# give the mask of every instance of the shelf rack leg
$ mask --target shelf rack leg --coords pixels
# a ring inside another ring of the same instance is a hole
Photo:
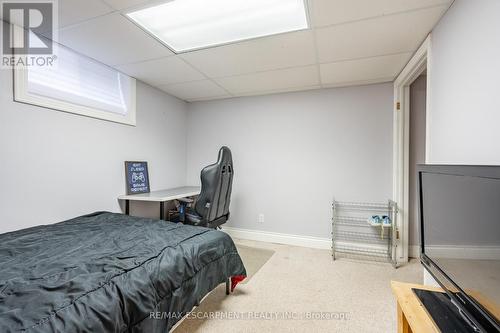
[[[336,260],[335,255],[335,239],[334,230],[335,226],[334,224],[336,211],[335,213],[335,201],[333,201],[332,206],[332,230],[331,234],[332,238],[332,260],[334,261]]]

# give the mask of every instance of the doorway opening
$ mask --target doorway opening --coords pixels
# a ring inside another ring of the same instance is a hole
[[[427,122],[429,110],[429,92],[430,64],[428,60],[431,46],[429,35],[394,82],[394,107],[393,130],[394,134],[393,157],[393,199],[398,203],[399,209],[398,223],[396,234],[396,259],[398,263],[406,263],[409,257],[419,257],[418,218],[418,198],[416,194],[417,188],[416,165],[426,163],[428,153]]]
[[[409,194],[408,219],[408,256],[412,258],[419,258],[419,234],[419,214],[418,201],[419,203],[417,168],[418,164],[425,164],[426,160],[426,121],[427,79],[426,70],[410,85],[409,134],[409,182],[408,186]]]

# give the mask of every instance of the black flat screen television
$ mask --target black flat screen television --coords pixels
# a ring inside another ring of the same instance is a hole
[[[420,216],[421,262],[439,284],[446,292],[451,301],[457,308],[472,332],[500,332],[500,166],[419,165],[418,169]]]

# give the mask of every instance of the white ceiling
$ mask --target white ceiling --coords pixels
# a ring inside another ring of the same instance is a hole
[[[125,73],[186,101],[194,101],[292,91],[315,89],[324,87],[343,86],[392,81],[451,4],[453,0],[308,0],[308,5],[311,29],[262,38],[176,55],[160,42],[146,33],[125,17],[125,13],[133,8],[159,2],[155,0],[59,0],[59,42],[75,50],[116,68]]]

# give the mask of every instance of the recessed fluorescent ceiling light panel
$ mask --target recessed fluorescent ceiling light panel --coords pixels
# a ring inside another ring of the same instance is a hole
[[[177,53],[245,40],[253,38],[300,30],[308,28],[308,24],[304,0],[175,0],[128,13],[127,14],[131,19],[162,41]]]

